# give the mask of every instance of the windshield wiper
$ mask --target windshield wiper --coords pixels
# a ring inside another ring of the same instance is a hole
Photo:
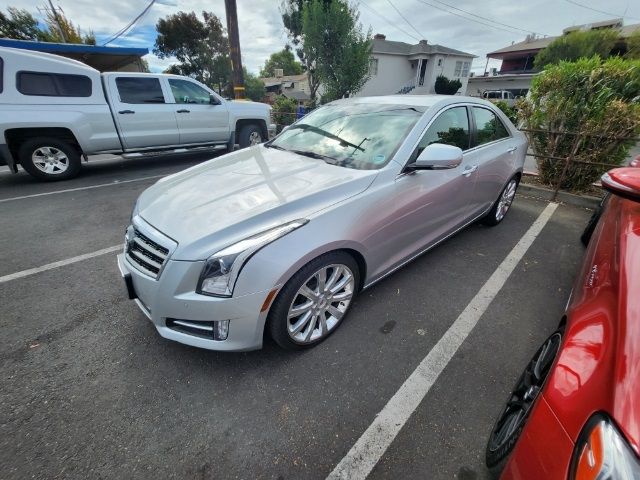
[[[320,154],[315,152],[304,150],[288,150],[294,153],[312,158],[324,160],[326,162],[332,164],[336,164],[339,162],[336,158],[329,156]]]
[[[346,147],[350,147],[364,152],[365,150],[359,145],[354,144],[338,136],[327,131],[327,130],[310,125],[306,124],[297,124],[290,127],[289,130],[300,129],[304,131],[310,131],[326,137],[339,142],[341,146]]]
[[[268,148],[272,148],[284,151],[289,151],[283,147],[274,144],[270,142],[264,144],[264,147]]]

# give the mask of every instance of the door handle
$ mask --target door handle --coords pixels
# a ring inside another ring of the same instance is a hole
[[[131,110],[122,110],[117,113],[121,114],[134,114],[135,112]]]
[[[507,152],[508,153],[512,153],[516,151],[517,149],[517,147],[512,147],[508,149]]]
[[[181,109],[176,111],[178,112],[176,113],[190,113],[190,110],[186,109]]]
[[[474,165],[468,167],[463,170],[462,175],[466,176],[464,177],[469,177],[470,175],[478,170],[478,165]]]

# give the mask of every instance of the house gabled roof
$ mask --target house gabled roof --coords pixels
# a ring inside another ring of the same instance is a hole
[[[278,77],[261,77],[260,80],[267,86],[271,86],[289,82],[298,82],[307,80],[307,72],[297,75],[286,75]]]
[[[372,42],[372,53],[408,55],[425,54],[445,54],[462,56],[466,56],[475,59],[475,55],[451,48],[436,44],[429,44],[424,40],[417,44],[413,45],[408,43],[374,38]]]

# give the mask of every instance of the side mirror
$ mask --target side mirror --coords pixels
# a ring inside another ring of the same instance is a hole
[[[210,94],[209,99],[209,103],[212,105],[220,105],[221,103],[219,99],[213,94]]]
[[[634,167],[626,167],[613,169],[603,175],[601,179],[601,183],[604,189],[616,195],[633,201],[640,202],[640,168]]]
[[[420,154],[414,163],[407,166],[414,169],[429,169],[434,170],[455,168],[460,165],[463,159],[463,151],[458,147],[449,145],[434,143],[426,147]]]

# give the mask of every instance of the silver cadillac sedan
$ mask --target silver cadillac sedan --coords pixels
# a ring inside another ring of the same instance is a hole
[[[197,347],[231,352],[261,348],[265,331],[286,350],[313,347],[333,333],[344,319],[357,294],[473,222],[496,225],[502,221],[511,206],[522,171],[527,147],[526,139],[501,111],[488,102],[476,98],[456,96],[402,95],[339,100],[317,109],[266,143],[228,154],[164,178],[141,194],[134,207],[130,225],[126,230],[124,251],[117,259],[128,292],[163,337]]]

